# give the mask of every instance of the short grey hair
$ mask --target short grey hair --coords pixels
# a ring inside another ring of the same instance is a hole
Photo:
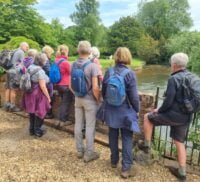
[[[36,54],[34,62],[34,64],[42,67],[45,65],[48,59],[47,55],[44,53],[39,53],[37,54]]]
[[[28,47],[29,47],[28,43],[26,42],[21,42],[20,44],[20,48],[25,47],[23,46]]]
[[[91,49],[91,53],[90,57],[91,59],[95,58],[99,58],[100,56],[100,52],[98,48],[96,47],[92,47]]]
[[[78,45],[78,53],[83,54],[90,54],[91,52],[91,45],[89,41],[80,41]]]
[[[38,52],[36,49],[29,49],[27,55],[30,57],[35,58],[35,57]]]
[[[170,62],[171,64],[175,64],[180,67],[183,68],[184,68],[188,65],[187,64],[189,61],[188,55],[184,53],[180,52],[181,53],[176,53],[171,56]]]

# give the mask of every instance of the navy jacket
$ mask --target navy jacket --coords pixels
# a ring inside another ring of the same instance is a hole
[[[136,77],[134,72],[130,70],[130,72],[125,76],[124,80],[125,82],[126,92],[128,100],[126,99],[122,105],[117,107],[116,106],[112,106],[105,102],[104,103],[104,109],[105,113],[104,115],[104,119],[108,126],[112,128],[125,128],[135,132],[139,132],[138,119],[137,113],[139,112],[139,97],[137,87]],[[107,85],[106,83],[109,77],[109,72],[108,70],[105,74],[103,81],[102,88],[102,95],[104,99]],[[115,68],[117,72],[121,72],[125,69],[128,69],[125,65],[121,64],[116,64]]]
[[[171,74],[170,79],[169,77],[167,87],[164,97],[165,95],[165,98],[161,106],[158,110],[158,113],[162,113],[163,117],[164,116],[171,121],[180,123],[178,122],[184,123],[189,122],[191,118],[191,114],[186,114],[181,111],[180,106],[180,101],[182,98],[182,92],[180,88],[179,88],[182,82],[184,76],[186,75],[183,73],[187,71],[185,70],[181,70]]]

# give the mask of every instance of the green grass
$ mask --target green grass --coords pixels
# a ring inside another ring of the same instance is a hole
[[[131,65],[129,66],[133,69],[141,68],[145,63],[145,62],[140,59],[136,58],[135,57],[132,61]],[[114,60],[104,59],[100,59],[100,63],[102,66],[102,67],[104,70],[112,66],[114,66]],[[72,62],[76,61],[77,59],[77,57],[73,56],[75,57],[69,57],[69,61]]]

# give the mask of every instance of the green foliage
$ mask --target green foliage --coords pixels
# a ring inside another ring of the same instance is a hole
[[[165,38],[169,38],[172,35],[177,33],[183,30],[188,29],[192,26],[192,21],[189,11],[188,13],[189,5],[187,0],[156,0],[152,1],[142,0],[139,6],[139,12],[137,16],[139,21],[143,24],[149,34],[155,39],[160,39],[160,38],[162,34]]]
[[[193,147],[198,150],[200,150],[200,122],[199,124],[200,117],[200,113],[197,113],[197,116],[194,122],[194,125],[191,125],[189,132],[188,138],[188,142],[189,141],[193,142]]]
[[[169,56],[177,52],[183,52],[189,55],[190,60],[189,65],[190,69],[195,72],[198,73],[200,73],[200,65],[199,61],[200,57],[200,49],[199,51],[200,43],[200,33],[198,32],[185,32],[178,34],[171,37],[166,45],[166,48]]]
[[[1,51],[3,49],[10,49],[10,50],[18,48],[21,42],[26,42],[28,43],[30,48],[34,48],[35,49],[40,50],[40,47],[38,43],[30,39],[28,39],[25,37],[20,36],[18,37],[12,37],[10,41],[0,46]]]
[[[158,63],[160,54],[159,51],[159,47],[158,49],[159,42],[155,40],[151,37],[148,35],[143,35],[138,41],[136,45],[137,45],[137,52],[138,56],[144,60],[148,64],[153,64]]]
[[[11,1],[6,1],[0,2],[0,28],[1,26],[0,35],[0,43],[4,43],[8,41],[9,40],[11,36],[23,36],[27,37],[32,38],[33,34],[32,32],[36,31],[36,20],[41,20],[41,18],[38,14],[32,7],[32,5],[36,3],[36,0],[9,0]]]
[[[111,28],[110,32],[108,34],[108,47],[110,48],[110,52],[114,53],[118,47],[128,47],[132,53],[132,54],[136,54],[137,52],[137,44],[136,44],[140,39],[142,36],[144,32],[143,28],[141,26],[136,20],[134,17],[131,17],[130,16],[126,17],[120,18],[120,20],[112,25]]]
[[[77,25],[76,30],[76,40],[78,41],[83,40],[87,40],[91,42],[93,46],[94,45],[97,45],[99,34],[100,36],[100,28],[99,30],[100,24],[99,26],[100,21],[98,9],[99,5],[99,2],[96,0],[81,0],[75,5],[76,7],[76,11],[70,16],[73,22]]]

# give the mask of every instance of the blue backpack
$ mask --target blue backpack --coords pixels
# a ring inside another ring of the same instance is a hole
[[[61,60],[57,63],[53,63],[50,68],[49,74],[50,82],[54,84],[59,83],[61,79],[61,75],[59,65],[66,60],[63,59]]]
[[[84,97],[88,93],[87,86],[87,82],[85,76],[84,70],[86,67],[87,66],[92,62],[90,61],[87,62],[83,65],[81,67],[76,63],[74,63],[72,68],[71,75],[71,84],[72,88],[74,91],[76,96],[80,97]]]
[[[125,69],[120,73],[115,71],[114,68],[110,68],[109,71],[109,77],[107,81],[106,80],[107,85],[105,97],[106,102],[111,105],[114,106],[121,106],[125,100],[126,98],[126,92],[124,78],[126,74],[130,71],[129,69]]]

